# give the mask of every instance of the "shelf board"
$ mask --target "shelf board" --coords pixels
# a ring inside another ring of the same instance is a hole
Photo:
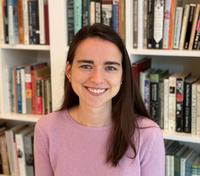
[[[163,131],[163,135],[164,139],[171,140],[179,141],[184,142],[195,143],[200,144],[200,136],[196,136],[186,133],[171,132],[167,131]]]
[[[38,120],[41,116],[41,115],[24,114],[13,113],[10,113],[6,114],[0,114],[0,119],[11,120],[19,121],[32,122],[37,122]]]
[[[28,45],[18,44],[14,45],[6,44],[2,44],[4,45],[0,45],[0,48],[3,49],[9,49],[24,50],[37,50],[48,51],[50,50],[50,46],[48,45]]]
[[[136,55],[145,55],[162,56],[172,56],[185,57],[189,56],[187,57],[196,57],[200,58],[200,50],[172,50],[156,49],[128,49],[129,54]]]

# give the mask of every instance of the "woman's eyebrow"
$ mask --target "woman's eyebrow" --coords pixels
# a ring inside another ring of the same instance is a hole
[[[120,67],[121,63],[114,61],[107,61],[106,60],[105,65],[119,65]]]
[[[82,60],[77,60],[78,63],[85,63],[91,64],[95,63],[91,60],[85,59],[80,59]]]

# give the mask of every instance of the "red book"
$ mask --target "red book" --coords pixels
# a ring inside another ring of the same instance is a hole
[[[137,61],[138,62],[136,62],[132,64],[132,71],[133,79],[136,83],[136,84],[138,87],[139,89],[140,82],[139,84],[140,76],[140,72],[141,72],[151,67],[151,58],[148,58],[146,57],[142,59]]]

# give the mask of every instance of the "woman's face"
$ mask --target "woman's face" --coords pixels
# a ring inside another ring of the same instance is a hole
[[[94,107],[108,107],[112,104],[112,99],[119,91],[121,85],[122,79],[122,56],[120,51],[117,46],[110,42],[96,37],[94,38],[88,38],[81,42],[77,47],[72,65],[67,64],[66,69],[66,75],[71,83],[72,87],[74,91],[79,97],[80,106],[86,104],[89,106]]]

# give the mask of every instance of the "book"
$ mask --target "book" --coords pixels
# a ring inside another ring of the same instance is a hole
[[[140,84],[139,81],[139,76],[140,72],[145,70],[151,67],[151,58],[146,58],[148,57],[144,58],[133,63],[132,64],[132,71],[133,79],[135,82],[137,87],[138,85],[138,88]]]
[[[148,8],[147,13],[147,48],[153,48],[153,32],[154,20],[153,22],[154,18],[154,4],[153,2],[155,1],[151,0],[148,0],[147,3],[147,10]]]
[[[2,164],[3,174],[8,175],[10,175],[9,161],[8,157],[8,153],[5,134],[6,133],[0,135],[0,153]]]
[[[102,23],[108,26],[112,26],[112,0],[102,0]]]
[[[163,44],[163,26],[164,10],[164,0],[154,0],[154,24],[153,29],[154,27],[153,32],[153,48],[156,48],[161,49]]]
[[[69,46],[72,41],[74,36],[74,9],[73,7],[74,3],[73,5],[74,1],[72,0],[68,0],[67,3],[67,26],[68,32],[67,30],[68,38],[68,44]],[[84,6],[83,7],[84,9]]]
[[[15,137],[15,133],[19,133],[18,132],[28,126],[24,125],[17,125],[13,127],[10,127],[12,128],[6,130],[5,133],[7,146],[8,152],[8,156],[10,169],[11,175],[19,175],[19,170],[17,156],[16,144]]]
[[[195,36],[196,29],[199,15],[200,15],[200,4],[197,4],[194,14],[194,16],[192,24],[191,34],[189,44],[189,48],[187,49],[192,50],[193,48],[193,47]]]
[[[184,101],[185,99],[184,104],[184,132],[189,133],[191,133],[191,105],[192,97],[191,92],[192,88],[192,84],[196,82],[197,80],[197,78],[191,76],[185,79],[184,88]]]
[[[187,77],[191,75],[191,73],[187,72],[183,72],[185,73],[181,73],[176,79],[176,131],[179,132],[183,132],[184,130],[184,105],[183,107],[184,101],[184,82]]]
[[[183,11],[183,7],[176,7],[176,12],[175,21],[174,28],[173,43],[173,47],[174,49],[178,49],[179,47],[180,38],[182,23]]]
[[[186,33],[184,45],[184,49],[188,49],[189,47],[190,38],[192,29],[192,25],[195,12],[196,4],[190,4],[189,16],[188,19]]]
[[[187,28],[189,15],[190,9],[190,5],[189,4],[185,4],[185,6],[183,16],[182,26],[180,39],[179,48],[179,49],[183,49],[184,47],[185,40]]]
[[[25,154],[24,143],[24,139],[25,135],[26,135],[32,131],[33,131],[33,126],[27,126],[27,127],[23,129],[16,133],[15,134],[16,145],[17,151],[17,155],[19,170],[19,175],[22,176],[28,176],[26,172],[26,167]]]

